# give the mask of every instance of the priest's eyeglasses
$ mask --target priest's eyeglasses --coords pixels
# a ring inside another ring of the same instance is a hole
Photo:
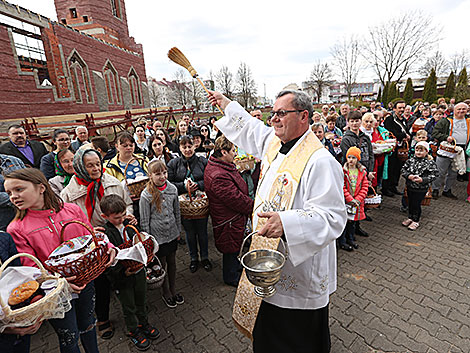
[[[295,112],[301,112],[304,110],[280,110],[276,111],[271,111],[270,114],[270,118],[274,118],[275,114],[276,115],[280,118],[281,118],[285,117],[288,113]]]

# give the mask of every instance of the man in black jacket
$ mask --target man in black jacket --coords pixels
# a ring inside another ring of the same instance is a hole
[[[398,146],[401,146],[406,141],[410,141],[410,136],[407,131],[407,124],[406,120],[403,116],[406,104],[404,100],[399,100],[394,103],[393,113],[384,120],[384,127],[396,137]],[[384,179],[382,183],[382,194],[386,196],[393,196],[393,194],[402,195],[403,193],[398,191],[397,188],[400,176],[400,172],[404,162],[398,159],[398,148],[389,156],[388,163],[388,179]]]
[[[35,141],[29,141],[26,136],[26,132],[22,126],[16,124],[9,126],[8,133],[10,141],[5,143],[0,146],[0,153],[16,157],[23,161],[25,165],[39,169],[41,160],[44,155],[48,153],[45,147],[41,142]]]

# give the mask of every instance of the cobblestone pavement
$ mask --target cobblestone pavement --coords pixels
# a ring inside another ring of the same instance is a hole
[[[421,227],[414,233],[399,225],[406,215],[399,212],[399,197],[385,198],[382,209],[368,212],[374,222],[362,222],[362,227],[372,235],[368,238],[359,237],[360,248],[352,253],[338,252],[338,291],[331,296],[330,313],[330,323],[332,339],[332,352],[430,352],[470,352],[470,268],[468,264],[470,259],[470,205],[463,201],[466,183],[458,183],[455,193],[459,196],[459,200],[451,200],[442,197],[424,208]],[[202,352],[251,352],[251,343],[235,329],[231,321],[231,308],[235,290],[222,284],[221,265],[221,256],[211,244],[210,252],[214,265],[213,271],[209,273],[200,268],[195,274],[189,273],[187,247],[180,247],[178,251],[178,271],[177,286],[185,297],[185,304],[169,310],[161,299],[159,290],[148,291],[150,321],[161,330],[161,337],[154,342],[150,351],[170,353],[175,352],[195,353]],[[125,335],[121,311],[117,299],[112,297],[111,319],[116,328],[116,333],[110,341],[99,340],[100,352],[137,352],[131,345]],[[49,325],[45,324],[33,338],[32,352],[57,352],[57,338]]]

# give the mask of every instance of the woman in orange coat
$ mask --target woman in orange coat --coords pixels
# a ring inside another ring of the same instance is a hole
[[[367,177],[367,170],[359,162],[361,158],[361,153],[359,148],[355,147],[348,148],[346,155],[346,162],[343,168],[344,174],[344,184],[343,189],[348,212],[348,220],[343,233],[338,240],[339,247],[344,250],[351,251],[358,248],[354,235],[356,225],[355,223],[366,218],[364,210],[365,199],[367,195],[369,184]]]

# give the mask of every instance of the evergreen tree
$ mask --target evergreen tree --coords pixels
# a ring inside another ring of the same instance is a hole
[[[436,74],[434,68],[433,68],[428,78],[426,79],[423,92],[423,100],[426,102],[432,103],[436,101],[437,99],[437,81]]]
[[[388,98],[388,102],[390,102],[392,101],[399,96],[396,82],[392,82],[389,86]]]
[[[456,102],[460,102],[466,99],[470,98],[470,90],[468,86],[468,80],[466,68],[463,68],[459,75],[459,78],[455,93]]]
[[[456,87],[455,76],[454,72],[452,71],[449,76],[446,82],[446,86],[444,96],[446,98],[451,98],[454,96]]]
[[[382,101],[382,87],[380,87],[378,93],[377,97],[377,101],[380,102]]]
[[[403,95],[403,99],[404,99],[407,105],[410,105],[413,99],[413,95],[414,91],[412,82],[411,78],[408,78],[406,84]]]
[[[382,94],[382,102],[385,107],[387,107],[389,102],[388,96],[389,90],[389,82],[386,82],[383,89]]]

